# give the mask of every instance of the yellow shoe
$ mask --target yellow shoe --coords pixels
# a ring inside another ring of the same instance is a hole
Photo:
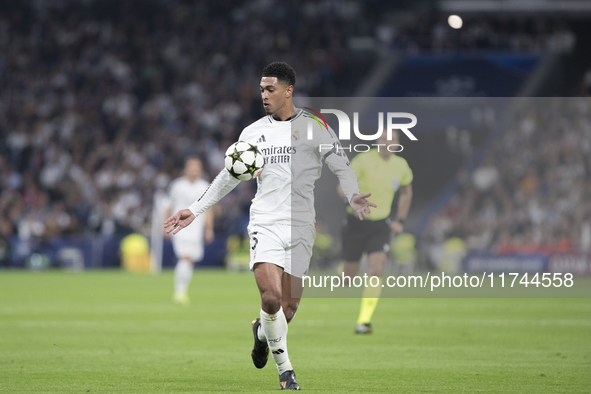
[[[178,292],[174,294],[173,300],[174,302],[185,306],[190,304],[190,300],[188,296],[187,292]]]

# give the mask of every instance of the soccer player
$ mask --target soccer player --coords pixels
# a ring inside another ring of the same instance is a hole
[[[364,251],[368,254],[368,276],[381,278],[389,249],[390,237],[403,232],[404,224],[409,211],[412,200],[412,186],[413,174],[406,160],[389,151],[387,146],[399,143],[398,134],[393,132],[391,141],[387,140],[386,132],[377,140],[378,148],[359,154],[352,159],[351,166],[356,172],[361,190],[373,190],[373,200],[379,208],[373,210],[369,215],[369,220],[361,222],[350,208],[342,234],[343,254],[343,272],[345,276],[353,277],[357,275],[359,268],[359,261]],[[379,286],[365,288],[362,297],[361,307],[357,323],[356,334],[368,334],[372,332],[371,319],[378,302],[382,287],[380,282]],[[400,194],[396,219],[390,220],[391,208],[395,194],[398,190]]]
[[[189,305],[188,289],[193,275],[193,264],[203,258],[204,250],[204,241],[209,244],[214,238],[213,226],[214,220],[212,209],[208,209],[205,214],[196,219],[194,225],[182,232],[171,237],[173,248],[178,261],[175,267],[174,278],[174,293],[173,300],[178,304]],[[202,172],[202,163],[198,157],[190,157],[185,160],[184,176],[176,179],[171,184],[169,190],[169,199],[170,203],[165,215],[169,217],[171,212],[175,212],[189,205],[203,194],[209,186],[208,182],[201,178]]]
[[[264,368],[270,350],[278,370],[281,390],[300,390],[288,355],[286,338],[288,330],[287,325],[294,317],[300,302],[302,291],[302,277],[306,272],[310,261],[315,233],[314,224],[315,216],[313,200],[314,183],[320,176],[323,160],[337,176],[354,212],[360,220],[367,217],[373,204],[366,199],[370,194],[360,195],[356,177],[333,131],[315,122],[308,111],[294,107],[292,100],[296,76],[292,67],[283,62],[274,62],[264,68],[260,84],[261,95],[266,115],[243,130],[238,140],[255,144],[264,156],[265,164],[257,180],[257,192],[251,203],[249,231],[251,250],[250,268],[253,272],[261,297],[260,318],[255,319],[252,325],[255,344],[251,356],[256,367]],[[207,192],[187,209],[181,210],[164,222],[167,233],[178,233],[209,207],[231,191],[239,182],[224,169],[217,175]],[[306,130],[309,123],[313,126],[313,140],[307,139],[302,131]],[[320,152],[319,143],[333,148]]]

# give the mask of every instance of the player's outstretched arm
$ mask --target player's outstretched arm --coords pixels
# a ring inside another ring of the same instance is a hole
[[[204,194],[187,209],[180,210],[174,215],[170,217],[163,223],[167,234],[177,234],[181,229],[186,227],[199,215],[203,213],[236,187],[241,181],[231,176],[226,169],[222,169],[208,188]]]
[[[164,221],[164,226],[166,234],[177,234],[181,230],[191,224],[194,219],[195,219],[195,215],[188,209],[184,209],[179,211],[175,214],[171,216]]]
[[[366,199],[371,196],[371,192],[366,194],[354,194],[350,201],[350,205],[360,220],[367,219],[369,218],[369,213],[371,212],[370,207],[376,207],[378,206]]]
[[[371,196],[371,193],[364,194],[360,194],[358,184],[356,173],[351,167],[347,158],[344,154],[338,154],[338,151],[336,147],[340,147],[340,144],[335,143],[335,150],[330,152],[325,157],[325,161],[328,165],[331,171],[338,177],[341,190],[340,191],[348,200],[350,205],[360,220],[367,219],[370,212],[370,207],[376,207],[375,204],[367,200],[367,197]]]

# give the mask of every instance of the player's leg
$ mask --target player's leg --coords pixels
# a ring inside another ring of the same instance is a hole
[[[265,366],[269,349],[277,366],[282,389],[299,390],[287,351],[287,319],[282,308],[282,285],[285,268],[289,271],[287,258],[292,256],[287,250],[290,246],[291,229],[289,225],[262,226],[252,225],[248,227],[251,243],[251,261],[250,266],[254,274],[261,298],[261,304],[260,319],[256,319],[253,323],[253,333],[255,337],[255,343],[252,353],[253,362],[258,369]],[[300,301],[295,299],[294,303],[288,303],[290,309]]]
[[[342,255],[343,261],[342,266],[344,281],[343,286],[351,286],[354,277],[358,275],[361,257],[365,249],[371,234],[367,229],[367,224],[354,217],[349,215],[342,231]],[[360,314],[357,323],[355,333],[371,333],[371,326],[369,322],[361,321],[361,318],[365,310],[364,306],[365,304],[364,298],[362,298]]]
[[[268,314],[273,314],[278,313],[281,307],[282,289],[282,282],[283,268],[272,263],[255,263],[253,270],[255,278],[261,297],[261,309]]]
[[[282,286],[283,268],[271,263],[256,263],[253,270],[255,278],[261,297],[261,304],[260,321],[261,329],[259,333],[259,340],[263,340],[262,335],[267,343],[277,367],[282,388],[300,388],[295,381],[295,375],[288,355],[287,344],[288,323],[282,307]]]
[[[368,232],[364,230],[364,223],[357,218],[350,215],[347,215],[346,221],[343,227],[341,235],[342,237],[342,269],[345,283],[343,283],[343,286],[351,286],[353,278],[358,275],[359,267],[359,263],[367,242]]]
[[[255,366],[260,369],[266,365],[269,353],[269,348],[262,324],[263,316],[263,312],[269,314],[269,311],[277,313],[279,308],[277,306],[281,301],[281,279],[282,269],[274,264],[268,263],[256,263],[252,268],[261,297],[261,306],[260,317],[255,319],[251,324],[254,337],[254,345],[251,354],[252,359]],[[277,280],[271,280],[270,277],[277,277]]]
[[[174,301],[181,304],[185,305],[189,305],[188,288],[193,276],[193,262],[191,256],[180,256],[175,267],[174,274]]]
[[[373,252],[368,255],[368,274],[371,284],[371,277],[377,277],[379,280],[377,287],[369,286],[363,289],[360,312],[357,320],[358,327],[358,333],[371,333],[371,320],[381,294],[382,287],[381,284],[381,278],[386,260],[386,254],[383,252]]]
[[[368,255],[368,276],[373,277],[373,276],[381,278],[387,258],[387,254],[381,251],[376,251],[378,252],[373,252]]]
[[[345,279],[346,283],[343,283],[343,286],[351,286],[352,284],[353,277],[357,276],[358,275],[359,267],[360,263],[359,260],[355,261],[346,261],[346,260],[342,262],[342,266],[343,276]],[[351,281],[351,284],[348,282]]]
[[[273,231],[266,227],[262,226],[250,225],[248,229],[250,241],[250,261],[249,265],[254,274],[261,297],[261,308],[259,313],[259,317],[252,321],[252,328],[254,339],[254,344],[251,355],[255,367],[262,368],[266,365],[269,353],[269,348],[263,327],[263,314],[268,315],[273,315],[279,312],[281,304],[281,277],[283,269],[275,264],[268,263],[267,261],[279,261],[284,255],[284,251],[280,241]]]
[[[390,230],[385,220],[368,222],[366,231],[372,234],[365,245],[368,255],[368,274],[370,278],[369,284],[372,277],[378,277],[377,287],[369,286],[363,289],[360,312],[358,317],[356,333],[367,334],[372,332],[371,321],[382,291],[382,287],[381,278],[389,249]],[[373,283],[376,283],[374,279]]]
[[[189,304],[188,289],[193,277],[194,266],[194,262],[202,260],[204,251],[203,243],[198,241],[196,233],[188,232],[185,234],[179,234],[175,235],[171,238],[173,249],[178,260],[174,272],[174,301],[181,304],[185,305]]]
[[[285,247],[282,281],[282,308],[287,324],[294,318],[300,303],[303,294],[302,277],[307,274],[312,256],[314,241],[316,233],[315,227],[312,223],[308,225],[290,226],[283,226],[282,237]],[[295,374],[292,369],[282,372],[280,369],[280,382],[282,389],[289,389],[300,390],[299,386],[296,381]]]
[[[286,322],[289,323],[294,318],[300,303],[303,291],[302,283],[302,279],[287,273],[283,271],[282,280],[282,309],[286,318]],[[282,373],[280,371],[280,382],[282,389],[288,389],[299,390],[299,385],[297,384],[295,374],[293,370],[288,370]]]
[[[288,323],[294,318],[300,303],[303,291],[302,283],[302,279],[291,275],[283,271],[282,280],[282,306],[284,314]]]
[[[178,259],[175,269],[174,276],[174,301],[181,304],[185,305],[189,304],[188,290],[193,276],[194,266],[194,262],[202,259],[204,251],[202,242],[198,242],[199,238],[196,237],[194,233],[189,232],[186,234],[178,234],[173,236],[171,240],[175,254]]]
[[[196,252],[190,242],[190,241],[181,236],[179,237],[176,236],[172,238],[172,245],[174,252],[178,259],[175,267],[174,268],[174,302],[184,305],[189,305],[189,285],[193,277],[193,263]]]
[[[306,226],[291,226],[289,233],[290,247],[286,250],[285,259],[285,267],[282,279],[282,307],[288,323],[294,318],[300,303],[303,292],[303,282],[302,277],[307,274],[311,260],[316,232],[314,224]]]

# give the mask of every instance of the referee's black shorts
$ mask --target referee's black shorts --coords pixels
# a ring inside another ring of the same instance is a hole
[[[368,219],[361,221],[356,217],[349,214],[345,218],[345,223],[342,230],[342,256],[343,260],[352,262],[359,261],[363,253],[382,252],[386,253],[389,251],[390,233],[390,228],[385,219],[373,221]]]

